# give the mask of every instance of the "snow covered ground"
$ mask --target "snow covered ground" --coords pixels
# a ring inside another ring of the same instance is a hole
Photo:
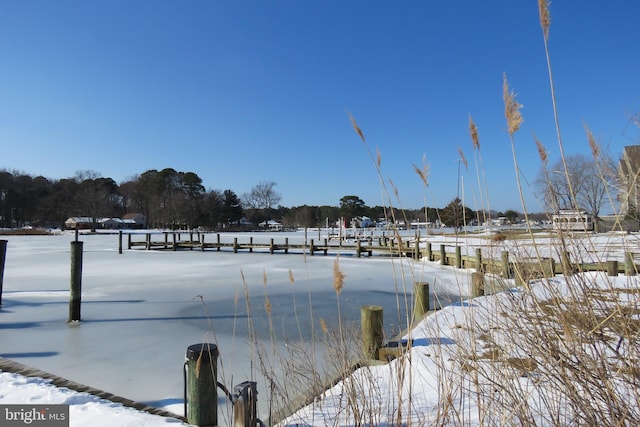
[[[281,334],[279,341],[304,341],[312,324],[322,319],[330,323],[337,318],[336,294],[333,288],[334,257],[274,254],[185,251],[173,252],[133,250],[118,254],[116,235],[81,235],[84,246],[82,323],[74,326],[67,324],[69,292],[69,244],[74,236],[64,234],[56,236],[6,236],[8,247],[0,320],[0,355],[59,376],[182,415],[183,411],[183,366],[186,347],[199,342],[215,342],[219,349],[219,380],[229,388],[245,380],[258,381],[259,418],[268,418],[267,397],[264,381],[256,367],[256,348],[248,342],[250,325],[265,346],[270,344],[270,321]],[[385,328],[390,336],[406,327],[406,313],[397,307],[409,306],[414,281],[428,281],[443,306],[451,306],[428,318],[411,333],[415,376],[411,419],[418,424],[430,418],[439,396],[438,371],[426,347],[430,345],[449,346],[460,341],[455,325],[471,311],[495,301],[496,297],[484,297],[471,304],[459,303],[468,296],[470,272],[423,261],[341,256],[338,263],[346,279],[339,303],[343,319],[358,321],[362,305],[383,305]],[[0,372],[0,403],[71,403],[71,425],[139,426],[181,422],[132,410],[88,395],[48,386],[45,381]],[[326,393],[321,405],[306,407],[288,421],[304,425],[351,424],[341,408],[341,384]],[[592,243],[582,245],[587,253],[611,257],[638,245],[636,235],[607,235]],[[372,368],[379,388],[393,390],[395,386],[388,367]],[[303,240],[303,232],[264,234],[263,238]],[[221,398],[219,420],[222,426],[229,422],[229,406]],[[465,245],[470,252],[474,244],[487,247],[486,239],[471,240]],[[431,237],[432,243],[451,242],[453,237]],[[378,404],[388,408],[398,404],[392,398]],[[265,294],[270,302],[271,319],[265,309]],[[398,301],[396,295],[408,295],[408,302]],[[391,391],[383,396],[399,395]]]

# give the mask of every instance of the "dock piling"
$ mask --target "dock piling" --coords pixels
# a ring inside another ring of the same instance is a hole
[[[68,322],[79,321],[81,320],[81,290],[82,274],[83,252],[83,242],[79,241],[71,241],[71,270],[70,291],[69,314]]]
[[[361,306],[361,325],[363,352],[365,357],[371,359],[378,359],[378,350],[382,347],[383,341],[383,306]]]
[[[2,298],[3,282],[5,265],[7,246],[8,241],[6,240],[0,240],[0,306],[2,303]]]
[[[188,423],[197,426],[217,426],[218,422],[217,417],[217,364],[218,350],[216,344],[202,343],[189,346],[186,353],[186,360],[184,366],[185,394],[184,398],[185,414]]]

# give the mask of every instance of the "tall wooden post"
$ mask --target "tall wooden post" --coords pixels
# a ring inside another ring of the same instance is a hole
[[[201,251],[204,252],[205,250],[205,233],[200,234],[199,232],[200,243]]]
[[[309,248],[310,252],[310,256],[314,256],[314,239],[310,239],[310,243]]]
[[[502,277],[506,279],[512,278],[511,269],[509,263],[509,252],[507,251],[502,251],[501,255],[502,263]]]
[[[250,236],[249,241],[249,252],[252,253],[253,251],[253,236]]]
[[[285,246],[284,253],[287,254],[288,254],[289,246],[289,239],[287,236],[285,239]]]
[[[619,271],[619,264],[617,260],[611,260],[607,261],[607,272],[608,276],[618,276]]]
[[[383,343],[383,307],[379,306],[361,306],[361,325],[363,349],[364,357],[371,359],[378,359],[378,351]]]
[[[272,237],[270,240],[270,247],[269,245],[270,250],[270,254],[273,254],[274,252],[274,240]]]
[[[418,238],[415,242],[415,247],[414,258],[415,260],[419,260],[421,255],[420,248],[420,241]]]
[[[4,275],[5,264],[6,256],[7,245],[8,241],[6,240],[0,240],[0,306],[2,303],[3,279]]]
[[[471,278],[471,298],[474,298],[485,295],[485,286],[484,277],[483,273],[473,272]]]
[[[217,235],[217,251],[221,251],[221,247],[220,242],[221,244],[220,235],[218,232]]]
[[[238,238],[236,237],[234,237],[233,244],[233,252],[236,253],[238,252]]]
[[[146,235],[146,249],[149,250],[150,250],[151,246],[151,235],[152,234],[148,233]]]
[[[633,276],[637,275],[637,272],[636,267],[634,262],[633,253],[629,252],[625,252],[625,275],[628,276]]]
[[[565,275],[569,275],[573,274],[573,267],[571,263],[570,254],[569,252],[562,252],[561,256],[561,260],[563,273]]]
[[[217,417],[217,364],[218,350],[216,344],[204,343],[189,346],[186,353],[185,370],[185,413],[188,423],[197,426],[217,426],[218,422]]]
[[[119,230],[119,238],[118,253],[121,254],[123,253],[123,234],[122,230]]]
[[[172,234],[172,250],[175,251],[177,250],[177,247],[176,234],[174,231]],[[178,238],[179,240],[179,237]]]
[[[445,246],[446,245],[442,244],[440,246],[440,263],[441,265],[445,265],[447,264],[446,259],[446,253]]]
[[[462,268],[462,263],[461,248],[460,246],[456,246],[455,249],[455,267],[459,269]]]
[[[480,273],[484,273],[484,269],[482,256],[482,252],[481,248],[476,248],[475,252],[476,256],[476,272]]]
[[[70,292],[69,315],[68,322],[79,321],[81,320],[81,288],[82,274],[83,252],[83,242],[79,241],[71,241],[71,269]]]
[[[433,261],[432,249],[432,245],[431,242],[427,242],[426,245],[426,256],[428,261]]]
[[[128,249],[129,251],[132,247],[132,234],[130,233],[129,232],[127,236],[128,245]]]
[[[361,251],[362,251],[361,247],[361,243],[360,240],[357,240],[356,243],[356,249],[357,257],[359,258],[361,255]]]
[[[415,323],[421,320],[424,316],[429,310],[430,302],[430,286],[428,282],[414,282],[414,301],[413,322]]]

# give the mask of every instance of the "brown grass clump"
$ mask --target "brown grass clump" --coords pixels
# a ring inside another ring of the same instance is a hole
[[[496,233],[492,235],[491,240],[492,242],[496,243],[500,242],[504,242],[507,238],[506,234],[500,232],[496,232]]]

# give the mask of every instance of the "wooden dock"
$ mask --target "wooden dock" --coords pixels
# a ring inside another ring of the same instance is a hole
[[[224,250],[236,253],[240,251],[271,253],[281,252],[285,254],[293,253],[304,254],[312,256],[321,253],[325,256],[329,254],[355,254],[358,258],[364,255],[369,256],[373,254],[391,256],[403,256],[418,259],[422,255],[417,240],[399,241],[395,238],[382,237],[375,239],[366,239],[358,240],[354,243],[334,242],[327,239],[317,242],[313,239],[309,239],[307,243],[291,243],[288,237],[277,243],[274,238],[270,238],[268,242],[255,240],[253,236],[249,236],[247,240],[241,241],[237,236],[230,241],[223,241],[219,233],[215,234],[190,232],[185,233],[163,232],[161,233],[127,234],[127,249],[142,248],[148,250],[197,250],[204,251],[209,250],[220,251]],[[144,236],[144,240],[134,240],[132,236]]]
[[[347,254],[359,257],[365,255],[369,257],[374,256],[403,257],[417,260],[422,259],[462,269],[474,269],[479,273],[488,273],[503,278],[515,278],[518,285],[544,277],[552,277],[556,274],[572,274],[577,272],[604,271],[613,276],[622,273],[629,276],[638,274],[638,266],[635,262],[633,253],[626,252],[623,260],[609,260],[597,263],[580,263],[571,261],[569,253],[564,254],[560,260],[549,258],[525,260],[521,259],[510,259],[510,254],[506,251],[502,251],[500,259],[485,258],[481,248],[476,248],[474,255],[462,255],[461,246],[447,246],[441,243],[438,250],[433,250],[431,242],[421,242],[419,238],[403,238],[383,236],[359,239],[355,243],[325,239],[319,242],[310,239],[304,243],[291,243],[286,236],[281,242],[276,242],[275,238],[259,241],[252,236],[243,241],[236,237],[224,241],[219,233],[185,232],[159,232],[157,233],[127,233],[127,249],[142,248],[148,250],[168,250],[231,251],[235,253],[242,251],[266,253],[302,254],[313,256],[320,253],[324,255],[335,254]],[[121,253],[123,234],[121,231],[119,247]],[[142,236],[145,240],[134,240],[133,236]]]

